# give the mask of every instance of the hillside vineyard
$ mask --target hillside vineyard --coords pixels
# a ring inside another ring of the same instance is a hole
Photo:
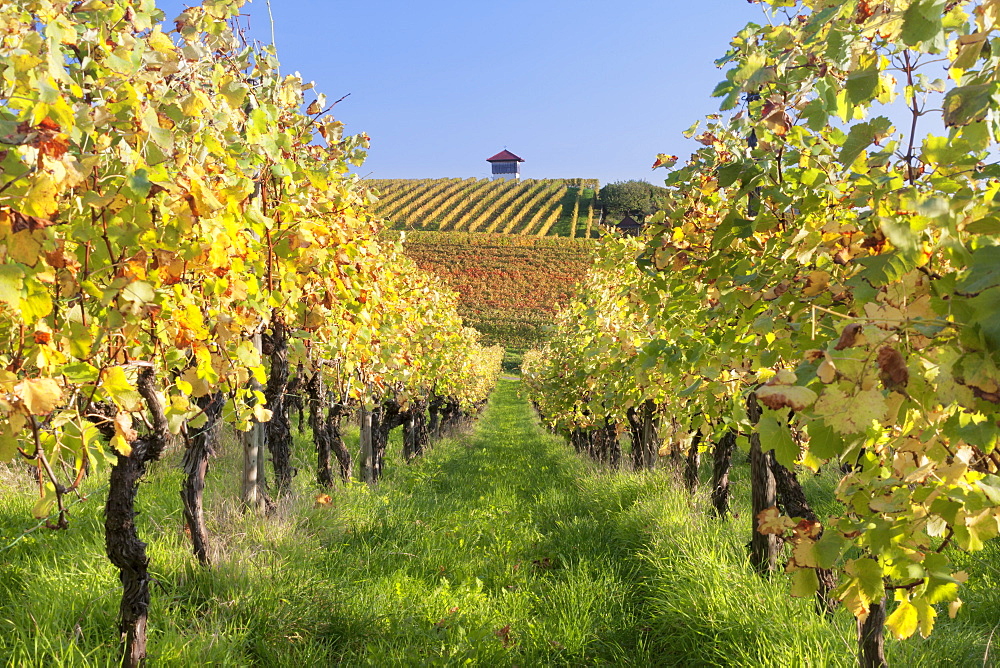
[[[497,233],[539,237],[554,236],[577,238],[593,238],[598,236],[599,211],[597,207],[598,182],[592,179],[530,179],[519,181],[451,178],[447,179],[415,179],[369,180],[369,184],[379,198],[374,213],[386,219],[393,230],[411,230]]]

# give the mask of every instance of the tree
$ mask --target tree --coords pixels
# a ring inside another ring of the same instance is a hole
[[[621,217],[626,215],[643,216],[653,213],[657,208],[658,199],[665,190],[645,181],[635,180],[610,183],[600,189],[599,202],[604,211],[606,216]]]

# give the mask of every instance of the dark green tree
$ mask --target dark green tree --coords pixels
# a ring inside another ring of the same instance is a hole
[[[599,195],[599,204],[603,208],[605,216],[615,218],[629,215],[640,217],[651,214],[657,209],[657,201],[664,189],[640,180],[631,180],[607,184],[601,188]]]

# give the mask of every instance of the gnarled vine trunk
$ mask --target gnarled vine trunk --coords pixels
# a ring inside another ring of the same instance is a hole
[[[239,432],[243,450],[243,467],[241,485],[241,499],[244,509],[256,512],[267,512],[273,504],[266,492],[265,445],[265,436],[266,424],[258,422],[254,417],[250,430],[246,432]],[[262,334],[258,332],[253,335],[252,344],[258,352],[262,351]],[[252,376],[249,385],[252,390],[263,391],[263,386]]]
[[[403,421],[403,443],[404,459],[408,461],[423,454],[428,441],[428,430],[426,412],[428,404],[427,400],[413,400],[408,409],[402,416]]]
[[[308,391],[307,386],[309,381],[304,374],[303,364],[299,363],[295,375],[290,378],[287,385],[285,394],[286,398],[287,412],[291,415],[293,411],[297,414],[297,431],[301,434],[304,430],[306,421],[305,417]]]
[[[439,429],[443,436],[460,425],[462,421],[462,413],[459,402],[455,397],[447,396],[444,400],[441,410],[441,421]]]
[[[400,409],[400,405],[395,399],[388,399],[383,401],[377,413],[373,413],[373,445],[374,473],[373,477],[376,482],[381,479],[384,468],[384,460],[390,432],[403,424],[403,414]]]
[[[341,430],[341,418],[347,411],[344,405],[333,403],[323,380],[322,371],[317,371],[303,388],[308,399],[310,425],[317,451],[317,482],[322,487],[331,487],[333,483],[332,456],[337,458],[342,480],[347,483],[351,478],[352,458],[343,441]]]
[[[362,406],[359,412],[360,444],[361,473],[365,482],[371,484],[375,484],[373,460],[373,434],[374,428],[373,412]]]
[[[328,398],[325,385],[323,381],[322,371],[316,371],[310,378],[304,389],[308,395],[309,420],[317,453],[317,482],[322,487],[331,487],[333,483],[333,477],[331,465],[331,459],[333,447],[330,437],[330,432],[327,422],[328,408],[327,404]]]
[[[370,480],[373,484],[378,482],[381,478],[384,465],[384,453],[387,446],[388,434],[384,427],[384,421],[385,409],[383,404],[375,408],[371,413],[371,456],[370,465],[371,469]]]
[[[430,437],[436,440],[441,439],[441,426],[442,410],[444,406],[445,397],[432,392],[428,404],[429,421],[428,426]]]
[[[618,432],[618,424],[606,418],[604,427],[607,452],[607,457],[606,461],[610,468],[617,470],[620,466],[622,452]]]
[[[148,464],[160,458],[168,442],[169,433],[163,404],[154,387],[154,374],[152,368],[148,366],[141,369],[138,377],[137,388],[145,402],[151,418],[152,430],[136,438],[131,444],[132,451],[127,457],[119,453],[111,470],[109,490],[105,510],[105,535],[106,551],[110,561],[118,568],[122,589],[119,619],[119,625],[124,647],[124,662],[131,667],[138,666],[145,660],[147,638],[146,634],[148,610],[150,601],[148,564],[145,543],[139,538],[134,521],[136,516],[135,503],[140,479],[145,475]]]
[[[702,434],[700,428],[693,436],[691,442],[686,458],[684,473],[685,484],[689,492],[693,494],[696,490],[699,482],[699,473],[701,457],[699,450],[700,443],[702,439]]]
[[[713,508],[717,517],[723,518],[727,515],[729,508],[729,473],[731,466],[732,456],[736,446],[737,434],[735,430],[729,429],[716,443],[713,453],[713,479],[711,497]]]
[[[203,502],[205,482],[210,457],[215,454],[215,446],[224,399],[223,395],[217,392],[200,397],[195,401],[204,414],[205,422],[200,426],[190,430],[182,464],[185,476],[180,494],[183,502],[183,511],[190,534],[194,554],[202,565],[210,565],[208,532],[205,524]]]
[[[651,400],[646,400],[638,411],[633,408],[629,408],[626,415],[629,425],[629,431],[632,443],[632,465],[634,471],[652,470],[655,466],[658,455],[658,444],[656,440],[657,432],[655,420],[656,404]]]
[[[384,458],[390,431],[403,423],[399,404],[395,400],[387,399],[378,404],[372,411],[362,411],[362,463],[365,481],[375,485],[381,478],[384,466]]]
[[[873,601],[870,606],[869,613],[865,620],[857,622],[858,646],[858,656],[860,668],[885,668],[887,664],[884,654],[884,630],[886,615],[885,596],[879,602]]]
[[[265,337],[264,347],[270,358],[270,369],[265,394],[268,409],[272,412],[271,418],[266,424],[266,437],[273,464],[276,488],[279,495],[287,492],[290,488],[294,472],[291,463],[291,434],[286,393],[289,375],[288,354],[288,330],[280,313],[275,309],[272,316],[271,333]]]
[[[352,474],[352,457],[350,452],[343,441],[341,423],[342,417],[349,412],[347,407],[338,403],[331,403],[328,410],[326,424],[328,435],[332,450],[338,461],[341,478],[345,483],[350,481]]]

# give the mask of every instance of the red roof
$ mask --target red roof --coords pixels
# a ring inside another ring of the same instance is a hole
[[[506,149],[487,159],[487,162],[500,162],[511,161],[524,162],[524,160]]]

